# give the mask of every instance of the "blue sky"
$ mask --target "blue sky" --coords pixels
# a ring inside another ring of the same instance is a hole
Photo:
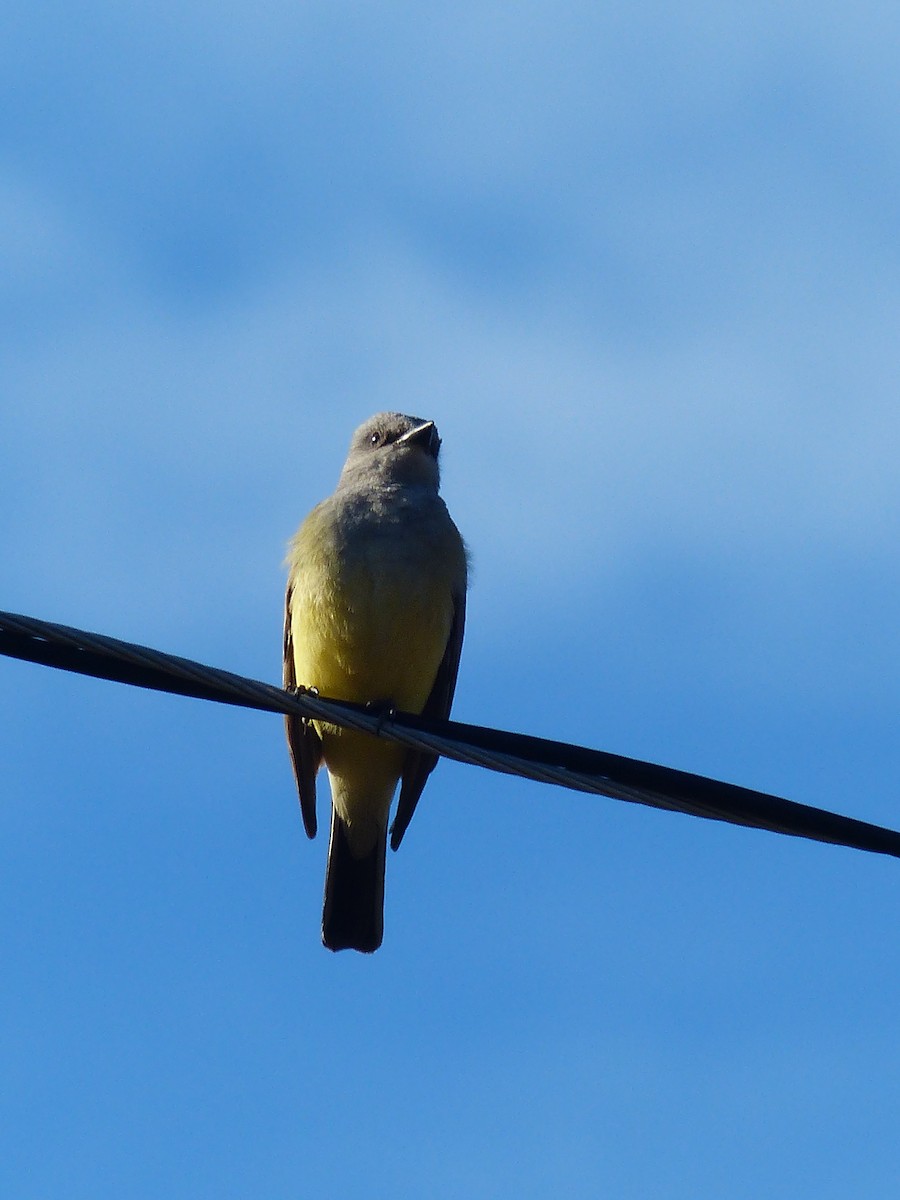
[[[279,679],[284,544],[308,509],[333,488],[353,427],[383,407],[434,417],[444,439],[444,494],[476,564],[455,716],[648,758],[897,827],[900,534],[898,13],[888,5],[498,5],[318,4],[220,8],[190,0],[177,6],[12,4],[0,50],[0,491],[5,513],[1,606],[147,643],[272,681]],[[0,662],[5,772],[0,834],[0,1191],[19,1198],[388,1196],[842,1197],[895,1192],[900,1081],[898,866],[893,860],[647,811],[442,763],[388,872],[385,946],[374,958],[326,953],[318,937],[325,843],[304,838],[279,720]]]

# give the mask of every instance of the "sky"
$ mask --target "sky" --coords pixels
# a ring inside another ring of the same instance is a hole
[[[444,10],[403,3],[72,5],[11,1],[0,46],[0,498],[4,509],[0,607],[154,646],[269,681],[279,681],[285,544],[304,514],[334,487],[353,428],[382,408],[434,418],[442,435],[443,495],[473,554],[467,630],[454,713],[459,719],[563,739],[712,776],[899,828],[900,593],[900,151],[899,10],[887,4],[457,4]],[[385,945],[375,956],[330,955],[318,941],[325,843],[304,838],[279,719],[0,660],[0,852],[0,1193],[14,1200],[360,1197],[834,1198],[894,1195],[900,1178],[899,866],[893,859],[647,810],[442,762],[388,871]]]

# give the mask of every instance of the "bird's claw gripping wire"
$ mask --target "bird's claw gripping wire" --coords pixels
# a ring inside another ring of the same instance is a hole
[[[380,735],[386,723],[393,720],[396,716],[398,710],[395,705],[388,702],[380,702],[370,701],[365,704],[365,709],[377,718],[376,735]]]

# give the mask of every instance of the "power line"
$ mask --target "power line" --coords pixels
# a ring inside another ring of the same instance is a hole
[[[331,722],[469,764],[575,790],[748,827],[900,857],[900,832],[733,784],[597,750],[506,731],[336,701],[302,689],[294,693],[275,686],[132,643],[12,613],[0,612],[0,654],[129,685],[228,704]]]

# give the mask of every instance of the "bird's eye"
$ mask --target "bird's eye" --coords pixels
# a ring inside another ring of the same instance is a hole
[[[378,432],[374,432],[369,436],[369,441],[372,446],[376,446],[380,444],[382,440],[382,435]]]

